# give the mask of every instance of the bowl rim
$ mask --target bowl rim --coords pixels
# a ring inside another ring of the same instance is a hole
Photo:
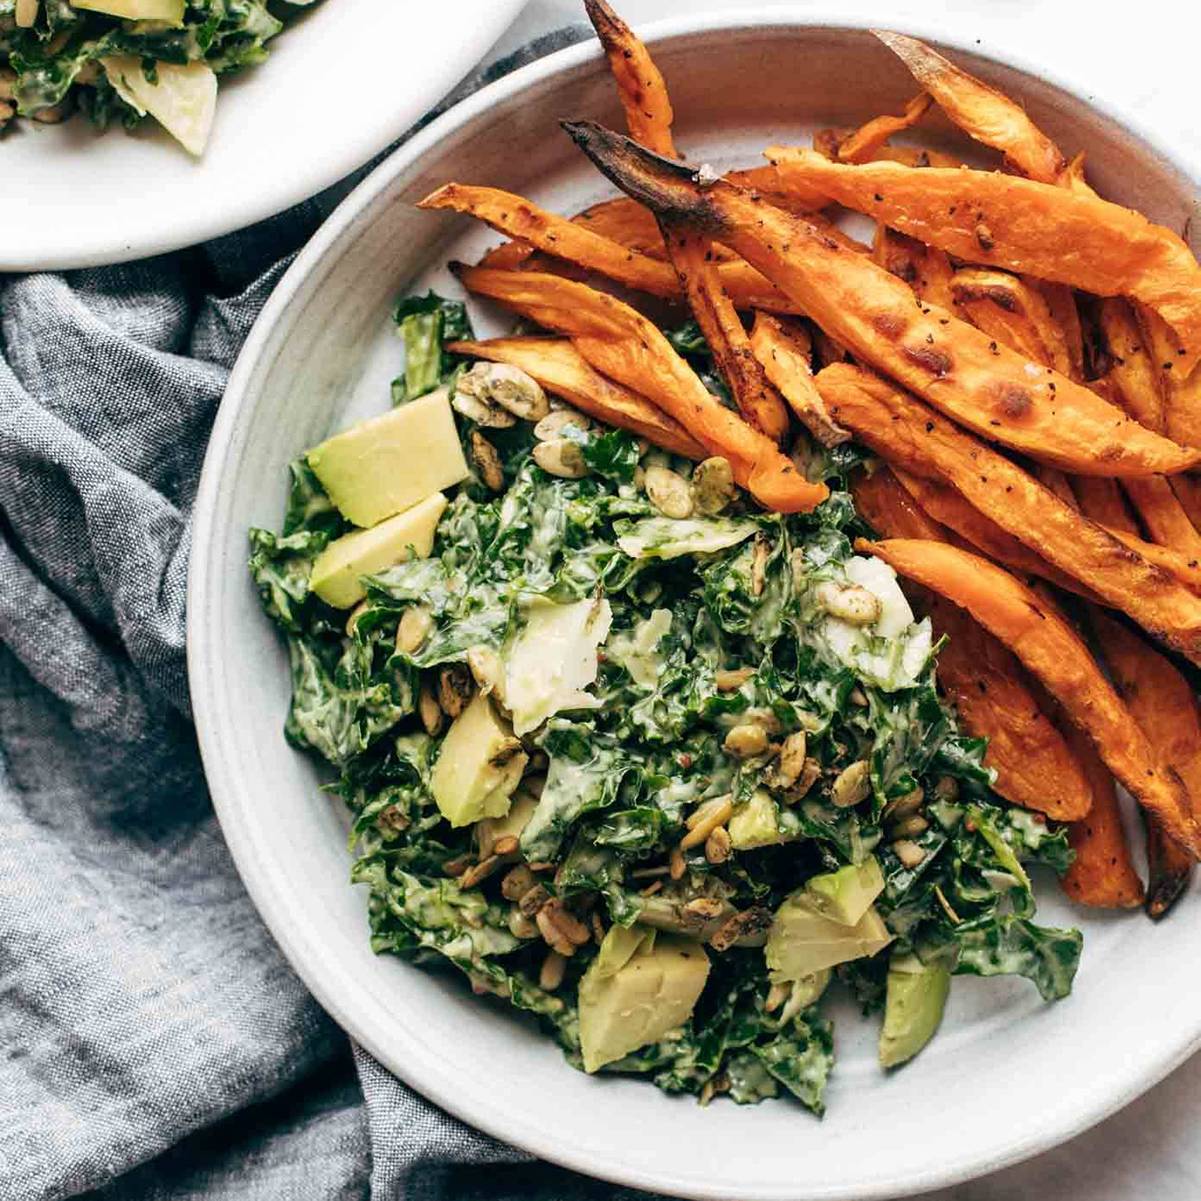
[[[187,662],[193,713],[204,770],[221,829],[241,878],[267,928],[306,987],[345,1032],[426,1099],[488,1135],[564,1167],[617,1184],[679,1196],[729,1201],[728,1189],[654,1175],[613,1159],[603,1163],[540,1130],[531,1130],[498,1103],[489,1108],[459,1094],[433,1070],[405,1065],[353,1015],[333,974],[325,973],[319,947],[307,944],[263,863],[251,854],[250,834],[241,816],[236,773],[220,751],[213,669],[220,643],[219,632],[199,598],[209,590],[210,572],[220,571],[217,511],[223,480],[220,469],[254,404],[253,384],[280,352],[272,343],[278,323],[301,293],[318,281],[325,258],[375,200],[437,144],[498,104],[544,81],[603,57],[597,42],[589,37],[534,61],[481,88],[432,121],[375,168],[335,209],[282,276],[250,331],[232,371],[212,429],[193,510],[193,534],[187,591]],[[1047,1108],[1039,1131],[1006,1148],[942,1161],[904,1180],[856,1186],[854,1201],[884,1201],[957,1184],[1027,1160],[1084,1132],[1135,1100],[1201,1047],[1201,1017],[1190,1032],[1126,1071],[1121,1083],[1089,1106]],[[905,18],[902,30],[933,44],[1021,72],[1075,98],[1138,140],[1183,178],[1195,184],[1201,177],[1201,162],[1164,143],[1142,120],[1087,92],[1087,85],[1008,47],[992,55],[972,37]],[[650,47],[684,36],[744,32],[771,28],[868,30],[889,25],[853,14],[778,4],[745,9],[718,9],[637,25],[637,31]],[[738,1195],[746,1201],[785,1201],[796,1194],[784,1188],[761,1188]],[[851,1199],[845,1187],[807,1195]]]

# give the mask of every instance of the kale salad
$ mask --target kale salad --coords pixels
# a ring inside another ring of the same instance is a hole
[[[822,1007],[828,991],[849,989],[866,1014],[880,1014],[879,1062],[890,1069],[912,1058],[936,1032],[953,976],[1020,974],[1048,1001],[1069,993],[1082,946],[1079,931],[1036,925],[1030,866],[1064,872],[1072,859],[1065,831],[995,795],[982,741],[965,738],[935,688],[936,643],[884,563],[853,553],[854,538],[871,532],[856,514],[847,480],[874,465],[854,444],[802,448],[805,473],[830,485],[830,497],[810,513],[785,516],[759,508],[734,483],[724,458],[690,462],[567,406],[522,370],[449,352],[471,332],[464,306],[431,295],[402,301],[396,312],[406,351],[391,410],[334,436],[294,463],[282,532],[251,530],[251,570],[267,611],[287,640],[294,690],[285,735],[327,767],[328,788],[352,814],[353,880],[368,891],[372,947],[430,968],[457,969],[471,988],[533,1015],[578,1069],[643,1075],[663,1090],[746,1103],[790,1095],[819,1115],[834,1060],[834,1033]],[[721,393],[704,341],[691,325],[667,333],[711,388]]]
[[[314,0],[0,0],[0,130],[16,115],[44,123],[60,122],[78,108],[101,130],[117,122],[129,128],[152,116],[194,156],[203,153],[214,115],[218,76],[258,64],[267,57],[267,43],[283,29],[287,17]]]

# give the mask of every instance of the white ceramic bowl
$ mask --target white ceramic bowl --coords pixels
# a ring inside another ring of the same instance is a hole
[[[381,153],[468,72],[525,5],[526,0],[443,0],[431,5],[391,0],[329,0],[299,13],[294,23],[269,44],[270,56],[264,64],[221,81],[212,136],[203,158],[194,160],[151,120],[130,136],[117,127],[100,137],[82,116],[52,127],[20,120],[0,141],[0,271],[51,270],[121,262],[192,245],[251,224],[318,193]]]
[[[762,1199],[873,1198],[921,1191],[991,1170],[1043,1150],[1089,1126],[1157,1081],[1201,1042],[1201,926],[1188,908],[1162,924],[1071,910],[1048,880],[1042,889],[1044,921],[1084,926],[1087,946],[1074,995],[1047,1007],[1025,981],[957,979],[943,1031],[913,1064],[886,1078],[874,1064],[874,1026],[847,1010],[837,1014],[838,1064],[823,1122],[785,1101],[747,1108],[669,1098],[643,1082],[576,1074],[548,1039],[460,986],[368,950],[364,894],[348,886],[343,813],[317,786],[326,773],[286,746],[281,733],[289,689],[283,646],[262,614],[245,569],[247,526],[280,522],[288,459],[347,422],[385,407],[399,355],[388,312],[397,293],[426,286],[453,287],[442,265],[451,257],[469,258],[494,238],[462,218],[417,212],[411,202],[448,179],[504,185],[567,212],[609,193],[556,125],[563,116],[620,121],[607,71],[592,45],[579,45],[532,65],[450,111],[379,168],[336,212],[281,282],[242,352],[214,430],[197,505],[189,606],[189,652],[195,713],[209,782],[226,837],[251,894],[291,962],[329,1012],[382,1062],[437,1103],[491,1134],[571,1167],[630,1185],[693,1197]],[[767,141],[804,137],[816,124],[850,124],[901,104],[914,90],[907,73],[868,34],[794,12],[676,19],[647,33],[673,91],[679,142],[695,158],[722,165],[752,162]],[[1087,147],[1092,177],[1102,191],[1180,229],[1189,210],[1193,185],[1151,144],[1037,74],[959,53],[960,62],[1024,101],[1036,120],[1069,150]]]

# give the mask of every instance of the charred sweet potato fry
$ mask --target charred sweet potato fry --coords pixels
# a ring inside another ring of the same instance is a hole
[[[950,291],[957,306],[975,326],[1033,362],[1050,367],[1070,378],[1073,370],[1065,337],[1043,295],[1008,273],[982,268],[960,268],[952,277]]]
[[[1122,529],[1105,527],[1108,533],[1148,563],[1158,568],[1181,586],[1195,595],[1201,596],[1201,561],[1194,557],[1185,555],[1176,550],[1147,541]]]
[[[447,349],[453,353],[509,364],[521,368],[545,388],[566,400],[583,413],[617,427],[626,429],[673,453],[695,460],[705,459],[707,452],[681,425],[644,397],[596,372],[567,339],[535,337],[512,337],[480,341],[465,341],[448,344]]]
[[[1061,886],[1066,895],[1076,902],[1092,907],[1111,908],[1134,908],[1144,902],[1144,887],[1134,866],[1123,826],[1113,777],[1085,736],[1074,729],[1067,729],[1064,734],[1086,773],[1092,794],[1092,805],[1087,815],[1069,825],[1068,838],[1076,858],[1061,879]]]
[[[585,0],[586,11],[603,47],[615,80],[631,136],[654,152],[671,157],[677,157],[671,129],[674,116],[665,82],[646,47],[604,0]]]
[[[1106,613],[1093,608],[1089,620],[1116,689],[1162,761],[1173,766],[1185,784],[1194,818],[1201,818],[1201,709],[1192,686],[1169,660],[1130,629]],[[1160,822],[1148,822],[1148,854],[1150,873],[1147,908],[1152,917],[1162,916],[1187,885],[1193,866],[1186,850],[1173,842]]]
[[[884,114],[870,120],[838,143],[834,157],[843,162],[856,163],[871,160],[888,139],[895,134],[912,128],[929,109],[931,97],[923,91],[911,99],[906,105],[903,113],[899,115]]]
[[[1108,377],[1115,386],[1119,402],[1129,414],[1146,427],[1161,432],[1165,429],[1164,406],[1155,368],[1152,362],[1138,322],[1129,303],[1121,298],[1105,298],[1098,305],[1097,323],[1110,363]]]
[[[808,333],[799,323],[760,312],[756,314],[750,337],[751,348],[771,384],[787,402],[800,421],[821,444],[828,447],[849,440],[850,434],[831,420],[814,382],[810,364],[811,342]]]
[[[1138,480],[1126,480],[1123,486],[1150,539],[1159,544],[1178,551],[1191,559],[1201,558],[1201,537],[1165,476],[1156,476]]]
[[[954,535],[922,509],[897,479],[893,471],[888,466],[880,465],[870,472],[863,469],[856,472],[851,481],[851,488],[857,512],[877,533],[886,538],[898,538],[954,541]]]
[[[621,300],[580,283],[544,273],[495,271],[482,268],[459,268],[460,279],[468,290],[492,297],[544,327],[569,336],[582,356],[598,371],[649,398],[690,432],[709,454],[728,458],[736,480],[767,507],[783,512],[809,511],[829,495],[826,486],[807,482],[773,442],[741,420],[714,397],[654,324]]]
[[[1198,597],[1169,575],[1064,502],[1029,473],[888,382],[862,369],[841,363],[819,373],[815,380],[832,416],[876,452],[922,476],[935,474],[962,494],[972,506],[1113,607],[1121,609],[1154,634],[1196,662],[1201,663],[1201,605]]]
[[[878,225],[873,246],[873,260],[892,274],[908,283],[919,299],[945,309],[953,309],[955,301],[950,287],[955,273],[946,252],[925,245],[883,225]]]
[[[716,267],[710,258],[712,243],[706,235],[665,223],[663,228],[670,258],[678,276],[681,289],[714,357],[714,362],[744,418],[773,442],[780,443],[789,428],[789,415],[783,399],[752,350],[750,341],[735,307],[722,286]]]
[[[686,168],[650,154],[626,138],[586,121],[565,127],[613,182],[660,214],[687,221],[736,250],[794,303],[861,359],[898,380],[967,426],[1043,461],[1083,473],[1125,475],[1180,471],[1199,457],[1142,428],[1095,393],[1052,371],[1042,370],[972,326],[930,306],[915,306],[913,290],[865,257],[849,254],[802,218],[787,214],[720,180],[703,188]]]
[[[1201,829],[1196,825],[1184,786],[1172,768],[1161,761],[1071,625],[1038,598],[1037,594],[1003,569],[979,557],[944,543],[910,540],[888,540],[874,544],[860,540],[856,549],[879,556],[900,574],[936,592],[967,611],[1012,651],[1063,707],[1066,716],[1087,734],[1106,765],[1142,806],[1158,815],[1167,831],[1196,855],[1201,854]]]
[[[977,141],[1001,151],[1012,164],[1032,179],[1054,182],[1065,167],[1063,155],[1051,140],[1037,128],[1020,106],[1008,97],[959,68],[922,42],[902,34],[874,30],[877,37],[903,61],[922,88],[931,95],[952,122]]]
[[[1030,274],[1104,296],[1128,296],[1141,301],[1163,318],[1181,340],[1178,371],[1190,372],[1201,357],[1201,270],[1185,242],[1175,233],[1122,206],[1051,184],[995,172],[907,168],[894,163],[842,164],[809,150],[774,146],[766,152],[784,182],[827,192],[835,200],[967,261]]]

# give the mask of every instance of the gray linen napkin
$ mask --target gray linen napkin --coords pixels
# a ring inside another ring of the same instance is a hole
[[[306,992],[268,936],[234,871],[207,797],[189,717],[184,651],[184,613],[190,513],[209,430],[237,351],[275,283],[330,207],[327,195],[252,229],[192,250],[122,267],[68,273],[0,277],[0,1201],[39,1201],[76,1195],[288,1201],[301,1198],[516,1199],[631,1196],[531,1161],[439,1112],[347,1041]],[[548,37],[464,84],[457,95],[581,35],[575,28]]]

